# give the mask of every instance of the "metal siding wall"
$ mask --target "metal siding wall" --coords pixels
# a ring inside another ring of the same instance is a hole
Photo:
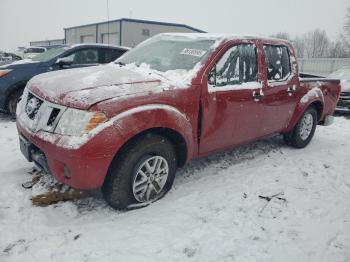
[[[54,40],[48,40],[38,41],[34,41],[30,42],[30,46],[48,46],[59,45],[63,45],[64,43],[64,39],[56,39]]]
[[[335,71],[343,67],[349,67],[350,69],[350,59],[345,58],[345,59],[322,58],[321,58],[299,58],[298,60],[299,64],[299,68],[300,72],[312,74],[318,74],[316,75],[326,76]]]
[[[110,39],[110,43],[117,44],[119,45],[119,36],[120,32],[119,27],[119,22],[110,22],[109,25],[109,33],[112,34],[116,34],[117,39]],[[108,23],[103,23],[105,24],[99,24],[98,27],[98,43],[102,43],[102,34],[107,34],[108,32]]]
[[[80,43],[81,37],[90,35],[92,36],[94,40],[91,42],[95,43],[96,35],[96,25],[88,25],[90,26],[78,27],[79,28],[66,29],[66,42],[68,45]]]
[[[196,32],[192,30],[187,28],[174,26],[159,25],[155,24],[139,23],[124,21],[122,27],[122,45],[125,46],[129,47],[133,47],[138,44],[149,38],[149,37],[142,35],[142,30],[147,28],[150,32],[150,37],[151,37],[160,33],[173,32]]]

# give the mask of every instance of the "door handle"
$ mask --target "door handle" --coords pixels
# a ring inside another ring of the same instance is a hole
[[[261,88],[259,91],[253,91],[252,97],[255,102],[256,100],[256,102],[261,100],[264,96],[264,94]]]
[[[297,90],[296,86],[294,84],[292,87],[288,87],[287,90],[287,92],[289,96],[293,95],[293,92],[294,94]]]

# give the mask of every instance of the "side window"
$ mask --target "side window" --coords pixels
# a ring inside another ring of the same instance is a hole
[[[95,64],[99,63],[98,50],[96,49],[86,49],[82,50],[79,50],[75,52],[74,52],[68,56],[67,55],[67,60],[71,61],[73,65],[84,64]]]
[[[110,49],[105,49],[101,50],[101,57],[100,62],[103,63],[109,63],[115,60],[120,57],[120,56],[126,52],[126,50]]]
[[[266,60],[267,68],[267,79],[270,81],[282,81],[288,78],[291,74],[290,56],[289,55],[288,48],[285,46],[281,46],[265,45],[264,48]]]
[[[247,82],[253,82],[258,80],[258,70],[256,50],[255,46],[250,44],[243,44],[241,45],[233,46],[223,55],[216,65],[215,82],[215,86],[238,85]]]

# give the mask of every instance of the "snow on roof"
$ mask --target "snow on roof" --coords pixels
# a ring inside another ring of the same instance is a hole
[[[273,41],[288,42],[287,40],[269,37],[255,36],[240,35],[230,34],[225,34],[205,33],[163,33],[159,35],[170,36],[174,36],[191,38],[196,39],[220,40],[236,40],[240,39],[247,40],[255,40]]]
[[[112,47],[119,48],[127,50],[130,50],[131,48],[123,46],[107,44],[99,43],[80,43],[78,44],[74,44],[70,46],[72,48],[82,46],[93,46],[102,47],[100,46],[108,47]]]

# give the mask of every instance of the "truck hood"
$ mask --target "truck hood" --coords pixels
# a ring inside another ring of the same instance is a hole
[[[47,73],[36,76],[28,83],[28,89],[38,96],[50,102],[66,106],[85,110],[90,108],[94,104],[110,99],[123,96],[129,96],[144,93],[156,92],[162,85],[161,80],[151,75],[139,73],[111,64],[109,65],[88,67],[84,68],[65,70]]]

